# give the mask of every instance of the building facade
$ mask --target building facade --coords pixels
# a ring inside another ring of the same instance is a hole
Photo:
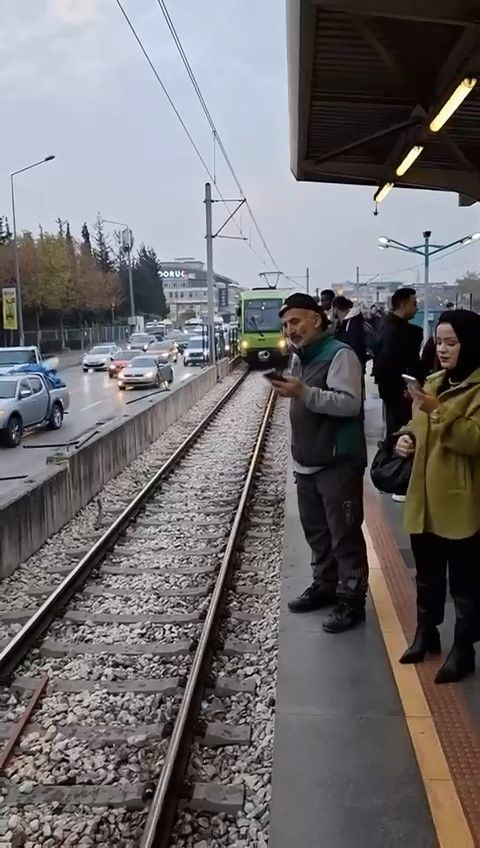
[[[207,275],[204,263],[188,256],[161,263],[160,275],[162,279],[167,305],[169,307],[171,320],[177,323],[192,317],[208,317]],[[220,274],[214,274],[214,294],[215,314],[223,317],[226,322],[234,319],[240,288],[239,284],[233,280]]]

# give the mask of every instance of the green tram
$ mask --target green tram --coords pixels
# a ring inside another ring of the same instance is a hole
[[[282,330],[282,323],[278,314],[284,299],[288,296],[289,292],[268,288],[255,288],[241,293],[238,310],[239,322],[239,348],[242,358],[252,365],[259,365],[282,364],[288,357],[286,344]]]

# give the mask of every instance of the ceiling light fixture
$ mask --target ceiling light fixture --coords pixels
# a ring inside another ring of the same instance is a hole
[[[457,87],[450,97],[443,106],[430,124],[430,130],[437,133],[445,124],[473,89],[477,82],[477,78],[465,78]]]
[[[405,157],[399,165],[396,170],[397,176],[403,176],[408,170],[420,155],[425,147],[417,145],[412,147]]]
[[[378,203],[385,199],[385,198],[394,187],[394,182],[388,182],[381,186],[378,190],[374,196],[374,201]]]

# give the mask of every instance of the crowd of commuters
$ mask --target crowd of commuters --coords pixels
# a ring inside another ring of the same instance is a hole
[[[304,294],[293,294],[284,301],[280,314],[293,354],[288,375],[272,382],[277,393],[290,399],[291,446],[301,524],[312,553],[312,584],[288,605],[291,611],[298,613],[332,607],[322,629],[335,634],[356,626],[365,619],[365,602],[368,583],[368,561],[363,531],[363,480],[367,462],[364,422],[365,363],[373,358],[372,372],[384,406],[386,430],[385,443],[398,461],[408,463],[411,470],[404,512],[405,528],[409,534],[416,567],[417,603],[417,630],[412,644],[399,660],[403,663],[419,663],[427,653],[441,653],[438,625],[443,622],[448,574],[455,615],[453,646],[435,679],[437,683],[456,682],[475,669],[474,643],[480,639],[480,379],[480,316],[472,311],[453,309],[451,303],[440,317],[432,339],[422,348],[422,330],[410,322],[418,310],[415,289],[403,288],[393,294],[390,312],[383,317],[374,309],[367,318],[351,301],[326,289],[319,300]]]

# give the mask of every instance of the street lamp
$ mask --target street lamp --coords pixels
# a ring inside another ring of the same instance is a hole
[[[128,257],[129,292],[130,308],[130,325],[133,326],[135,322],[135,312],[133,288],[131,253],[133,246],[133,234],[128,224],[109,219],[102,219],[104,223],[108,223],[120,226],[124,228],[121,234],[122,240],[122,247],[126,250]]]
[[[429,277],[430,257],[436,254],[458,245],[467,245],[472,243],[480,238],[480,232],[476,232],[445,245],[432,244],[430,241],[431,235],[431,231],[425,231],[423,234],[424,242],[419,245],[408,246],[394,239],[386,237],[380,237],[378,240],[378,245],[380,249],[384,249],[391,248],[420,255],[424,258],[424,317],[423,328],[424,342],[428,341],[429,333],[428,313]]]
[[[15,198],[14,189],[14,177],[19,174],[55,159],[55,155],[52,154],[47,156],[43,159],[30,165],[20,169],[10,174],[11,186],[12,217],[13,225],[15,260],[16,289],[17,297],[17,314],[19,337],[20,346],[23,346],[25,341],[24,334],[23,313],[20,274],[19,253],[16,224]]]

